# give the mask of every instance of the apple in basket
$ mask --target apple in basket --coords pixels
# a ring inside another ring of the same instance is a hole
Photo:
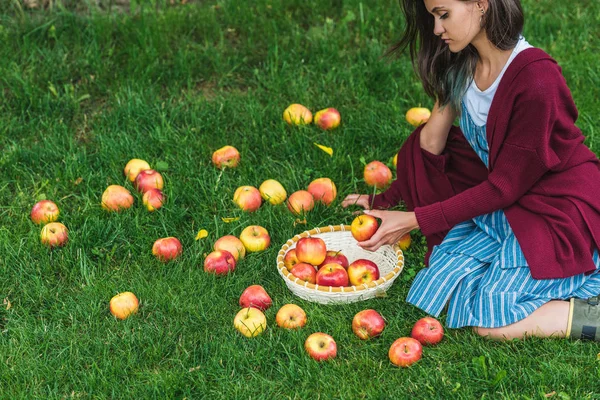
[[[312,195],[307,191],[303,190],[298,190],[289,196],[286,202],[287,208],[295,215],[299,216],[304,214],[310,211],[314,208],[314,199]]]
[[[262,198],[260,193],[258,189],[252,186],[247,185],[238,187],[234,193],[233,202],[238,205],[238,207],[245,211],[253,212],[259,209],[262,203]]]
[[[182,252],[182,244],[177,238],[173,237],[168,237],[156,240],[152,248],[152,254],[156,256],[159,260],[165,262],[176,259]]]
[[[355,286],[360,285],[367,284],[374,281],[378,280],[380,275],[378,266],[373,262],[369,260],[365,259],[358,259],[351,263],[348,267],[347,272],[350,284]]]
[[[344,267],[346,269],[348,268],[349,264],[347,257],[340,252],[342,251],[327,251],[325,259],[319,266],[319,269],[323,266],[329,263],[337,263]]]
[[[219,169],[230,168],[235,168],[239,164],[240,160],[240,153],[234,146],[227,145],[214,151],[212,155],[212,161],[215,166]]]
[[[123,320],[133,314],[137,313],[139,304],[137,297],[131,292],[124,292],[118,294],[111,298],[109,305],[109,309],[112,315],[118,319]]]
[[[236,262],[235,259],[231,253],[225,250],[218,250],[214,251],[207,255],[204,261],[204,271],[210,273],[214,273],[217,275],[225,275],[234,270],[236,266]]]
[[[402,337],[393,342],[393,343],[390,347],[388,354],[390,361],[395,365],[401,367],[408,367],[421,359],[423,349],[421,343],[416,339],[408,337]]]
[[[344,267],[339,264],[335,263],[327,264],[320,268],[316,275],[316,283],[320,286],[328,286],[341,287],[348,286],[349,281],[348,274]]]
[[[137,190],[143,193],[151,189],[157,189],[162,190],[164,185],[164,181],[162,175],[158,172],[149,168],[148,170],[143,170],[139,172],[135,180],[135,186]]]
[[[312,358],[318,361],[323,361],[328,359],[335,358],[337,354],[337,346],[335,340],[329,335],[321,332],[317,332],[312,334],[306,339],[305,344],[305,349]]]
[[[63,246],[67,243],[68,239],[68,230],[64,224],[57,222],[50,222],[43,227],[40,234],[41,243],[51,248],[56,247]]]
[[[354,317],[352,323],[352,329],[356,336],[363,340],[369,339],[380,335],[383,331],[385,327],[385,321],[381,315],[376,310],[370,309],[359,311]]]
[[[316,279],[317,273],[314,266],[306,263],[299,263],[294,266],[290,272],[294,276],[309,283],[314,284],[316,283]]]
[[[312,181],[309,185],[307,190],[313,197],[315,202],[320,202],[328,206],[333,202],[337,194],[337,190],[335,185],[333,181],[329,178],[319,178]]]
[[[321,238],[315,237],[304,237],[299,239],[296,245],[296,256],[300,262],[308,263],[315,266],[320,265],[324,260],[326,256],[327,250],[325,242]]]
[[[292,249],[288,251],[287,251],[284,257],[283,262],[285,267],[290,271],[295,265],[299,263],[299,261],[296,254],[296,249]]]
[[[255,252],[262,251],[269,247],[271,240],[270,236],[268,232],[264,227],[257,225],[252,225],[243,229],[239,237],[245,248],[247,252]]]
[[[239,305],[244,308],[249,307],[254,307],[259,309],[263,311],[269,308],[272,304],[272,300],[268,294],[262,286],[258,285],[252,285],[245,289],[240,297],[239,301]]]
[[[144,160],[140,159],[131,159],[126,165],[124,169],[124,174],[130,182],[134,182],[138,174],[143,170],[147,170],[151,169],[150,165]]]
[[[351,233],[354,238],[359,242],[365,241],[370,239],[376,232],[379,226],[379,224],[376,218],[370,215],[365,214],[361,214],[354,219],[351,224]]]
[[[389,167],[379,161],[373,161],[365,166],[363,174],[365,182],[367,185],[376,187],[377,189],[381,189],[386,187],[392,180],[392,173]]]
[[[283,203],[287,197],[287,193],[285,189],[281,184],[281,183],[273,179],[268,179],[263,182],[259,187],[259,191],[263,199],[267,201],[273,205],[277,205]]]
[[[253,307],[248,307],[240,310],[234,318],[234,327],[242,334],[247,337],[254,337],[260,334],[266,329],[267,325],[266,317],[262,311]]]
[[[423,345],[434,345],[439,343],[442,339],[444,335],[444,330],[440,322],[436,319],[432,317],[426,317],[417,321],[413,327],[411,333],[411,337],[419,341]]]
[[[53,201],[49,200],[41,200],[35,204],[32,208],[30,215],[32,221],[36,224],[44,224],[55,221],[58,219],[60,212],[58,207]]]
[[[294,304],[286,304],[280,308],[276,315],[276,322],[279,327],[287,329],[294,329],[303,327],[307,323],[307,318],[306,314],[302,308]]]
[[[227,235],[220,238],[215,242],[213,246],[213,250],[225,250],[232,254],[236,261],[236,262],[245,257],[246,250],[244,245],[240,239],[235,236],[231,235]]]

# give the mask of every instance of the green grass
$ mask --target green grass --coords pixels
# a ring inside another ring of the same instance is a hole
[[[407,55],[390,63],[380,57],[401,33],[402,17],[396,1],[284,0],[229,1],[167,6],[157,1],[146,7],[132,6],[132,13],[107,13],[92,7],[79,14],[64,6],[44,11],[19,10],[14,0],[0,6],[0,299],[0,398],[505,398],[600,398],[600,344],[576,341],[531,339],[503,343],[484,340],[468,329],[449,330],[441,346],[425,349],[423,359],[409,369],[394,368],[387,359],[388,346],[398,337],[405,336],[424,313],[404,302],[413,275],[423,266],[424,238],[416,232],[404,272],[385,297],[343,306],[323,306],[296,298],[287,288],[274,267],[277,251],[289,237],[311,227],[352,222],[351,210],[342,209],[339,202],[346,194],[369,191],[362,179],[363,161],[380,160],[388,163],[411,131],[403,115],[413,105],[433,106],[413,74]],[[586,142],[598,155],[600,95],[598,23],[600,6],[596,1],[523,0],[526,17],[525,35],[529,42],[548,51],[561,64],[580,113],[578,125],[587,137]],[[329,176],[338,186],[338,198],[331,208],[319,207],[309,214],[305,225],[294,226],[294,218],[285,207],[266,204],[253,214],[241,213],[230,201],[238,185],[258,185],[267,178],[278,179],[290,193],[305,188],[312,179]],[[146,212],[137,193],[134,208],[119,214],[108,214],[100,208],[101,193],[110,184],[121,184],[133,190],[121,172],[127,161],[135,157],[163,166],[168,204],[156,213]],[[218,236],[237,234],[250,223],[265,226],[273,237],[270,249],[249,255],[230,276],[218,278],[203,273],[203,259]],[[242,289],[257,283],[265,286],[275,303],[266,313],[270,328],[258,338],[245,339],[231,325]],[[68,246],[50,251],[39,243],[39,228],[28,219],[31,206],[41,198],[53,199],[61,209],[61,220],[71,230]],[[290,128],[280,119],[284,108],[297,101],[315,111],[332,105],[340,110],[344,124],[334,132],[321,132],[316,127]],[[349,326],[354,313],[375,307],[389,322],[381,338],[363,343],[355,337]],[[331,362],[315,363],[303,350],[304,339],[314,331],[326,331],[337,340],[339,356]],[[290,332],[276,328],[274,318],[277,308],[291,301],[306,309],[310,323],[302,330]],[[120,322],[108,313],[108,300],[117,293],[130,290],[142,300],[138,315]],[[176,235],[185,247],[181,260],[162,265],[150,253],[155,238]],[[221,175],[210,163],[211,152],[229,143],[242,153],[242,165]],[[334,148],[333,158],[318,149],[313,142]],[[193,240],[201,227],[210,231],[206,240]],[[224,223],[220,217],[241,217],[237,222]]]

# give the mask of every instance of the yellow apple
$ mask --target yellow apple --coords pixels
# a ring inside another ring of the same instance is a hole
[[[256,252],[264,250],[269,247],[271,240],[270,236],[268,232],[264,227],[256,225],[246,227],[240,234],[240,239],[248,252]]]
[[[131,292],[123,292],[112,297],[109,303],[109,309],[112,315],[119,319],[123,320],[127,318],[131,315],[137,313],[139,305],[139,302],[136,296]]]
[[[215,166],[220,169],[229,168],[235,168],[239,164],[240,160],[240,153],[235,147],[227,145],[213,152],[212,161]]]
[[[124,169],[124,173],[131,182],[134,182],[138,174],[143,170],[147,170],[151,169],[150,165],[144,160],[140,159],[131,159],[126,165]]]
[[[416,127],[424,123],[426,123],[431,115],[430,109],[419,107],[415,107],[408,110],[406,114],[406,120],[412,125]]]
[[[47,224],[43,227],[40,235],[41,241],[44,245],[51,247],[63,246],[67,243],[68,239],[68,230],[64,224],[57,222],[52,222]]]
[[[311,123],[313,118],[311,113],[309,109],[304,106],[300,104],[292,104],[287,108],[286,108],[283,114],[283,118],[288,124],[293,125],[306,125]]]
[[[134,201],[134,198],[128,190],[122,186],[118,185],[111,185],[103,192],[102,199],[102,206],[105,210],[110,211],[117,211],[130,208]]]
[[[215,251],[220,250],[218,251],[224,250],[230,252],[234,258],[236,262],[240,259],[242,259],[245,257],[246,251],[245,247],[241,240],[235,236],[231,235],[227,235],[218,239],[214,244],[213,248]]]
[[[277,205],[283,203],[287,197],[287,193],[283,186],[277,181],[273,179],[268,179],[263,182],[259,187],[259,191],[263,199],[274,205]]]
[[[267,327],[267,321],[263,312],[257,308],[251,307],[240,309],[234,319],[234,327],[242,334],[247,337],[255,337],[264,331]]]
[[[305,311],[300,307],[294,304],[286,304],[279,309],[276,315],[276,322],[279,327],[287,329],[294,329],[303,327],[307,321],[307,317]]]

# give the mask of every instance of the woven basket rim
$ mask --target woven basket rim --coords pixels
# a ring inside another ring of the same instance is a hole
[[[390,282],[398,277],[404,266],[404,256],[402,250],[396,245],[389,245],[396,254],[398,259],[393,270],[384,276],[367,284],[356,286],[335,287],[329,286],[321,286],[304,281],[294,276],[285,266],[283,262],[284,257],[289,248],[301,238],[320,234],[321,233],[350,231],[351,225],[341,224],[315,228],[308,230],[296,235],[284,243],[280,249],[277,256],[277,268],[285,280],[306,289],[314,290],[323,293],[345,293],[349,294],[354,292],[361,293],[366,290],[376,288],[387,282]]]

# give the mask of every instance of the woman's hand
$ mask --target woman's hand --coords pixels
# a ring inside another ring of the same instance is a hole
[[[375,234],[368,240],[358,243],[363,249],[370,251],[375,251],[381,246],[387,244],[391,245],[395,244],[407,233],[418,228],[418,223],[414,212],[393,211],[375,210],[365,211],[365,214],[378,218],[382,220],[381,224]]]
[[[368,195],[360,194],[350,194],[343,200],[341,204],[343,208],[353,205],[357,205],[362,207],[367,210],[371,209],[370,208],[369,200],[368,202],[369,197]]]

